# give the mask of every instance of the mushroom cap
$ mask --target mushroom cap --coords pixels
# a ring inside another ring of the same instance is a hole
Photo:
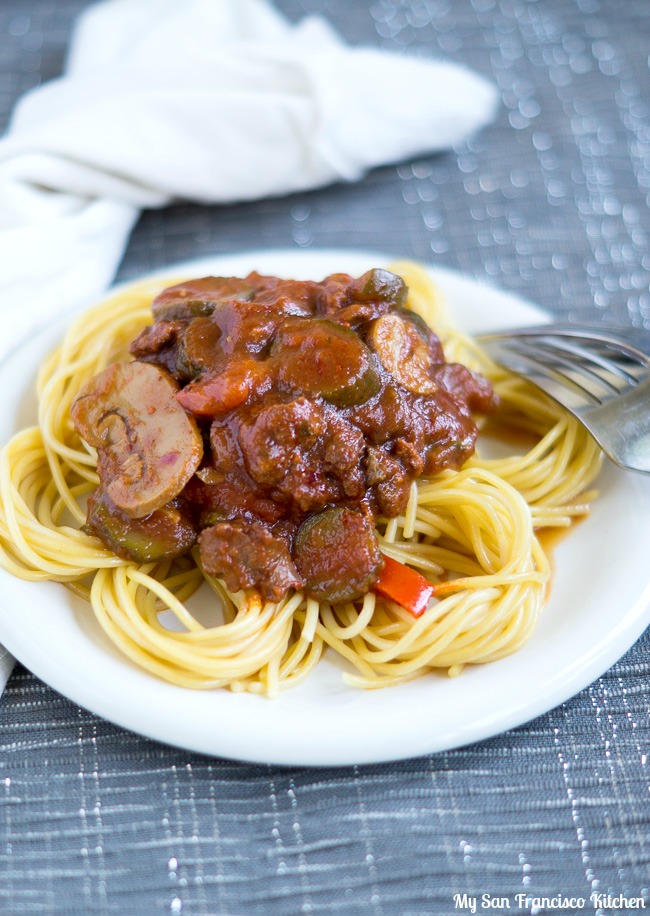
[[[112,364],[83,387],[72,406],[71,413],[77,431],[88,444],[97,448],[102,481],[113,503],[130,518],[141,518],[162,507],[180,493],[199,465],[203,452],[203,442],[195,420],[183,408],[175,398],[180,386],[168,372],[152,364],[135,361]]]

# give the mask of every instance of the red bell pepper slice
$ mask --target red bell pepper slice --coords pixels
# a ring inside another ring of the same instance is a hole
[[[384,566],[377,581],[374,585],[374,590],[386,598],[393,601],[403,607],[417,618],[423,614],[435,589],[434,585],[417,571],[387,556],[384,556]]]

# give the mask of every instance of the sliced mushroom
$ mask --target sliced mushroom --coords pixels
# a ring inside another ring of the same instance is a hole
[[[400,385],[417,394],[430,396],[437,388],[431,374],[433,366],[428,344],[411,321],[397,314],[391,313],[377,318],[372,324],[368,339],[383,366]]]
[[[88,444],[98,449],[100,469],[103,485],[115,506],[131,518],[141,518],[160,508],[180,493],[199,465],[203,451],[202,439],[194,419],[188,415],[176,399],[179,386],[170,374],[154,365],[135,361],[113,364],[85,385],[72,406],[72,418],[79,433]]]

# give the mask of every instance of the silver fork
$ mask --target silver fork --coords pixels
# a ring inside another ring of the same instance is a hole
[[[550,324],[481,335],[477,338],[493,359],[507,369],[524,376],[556,400],[581,421],[611,460],[623,468],[650,473],[650,355],[608,329]]]

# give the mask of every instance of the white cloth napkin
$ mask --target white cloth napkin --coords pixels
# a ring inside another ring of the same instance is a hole
[[[91,300],[110,284],[140,210],[182,199],[205,203],[226,203],[282,194],[360,178],[369,168],[450,147],[490,122],[498,96],[492,84],[459,65],[344,44],[322,19],[310,17],[293,25],[262,0],[108,0],[87,9],[75,29],[65,75],[27,94],[17,105],[7,136],[0,141],[0,356],[47,318]],[[4,664],[0,653],[0,691]]]

